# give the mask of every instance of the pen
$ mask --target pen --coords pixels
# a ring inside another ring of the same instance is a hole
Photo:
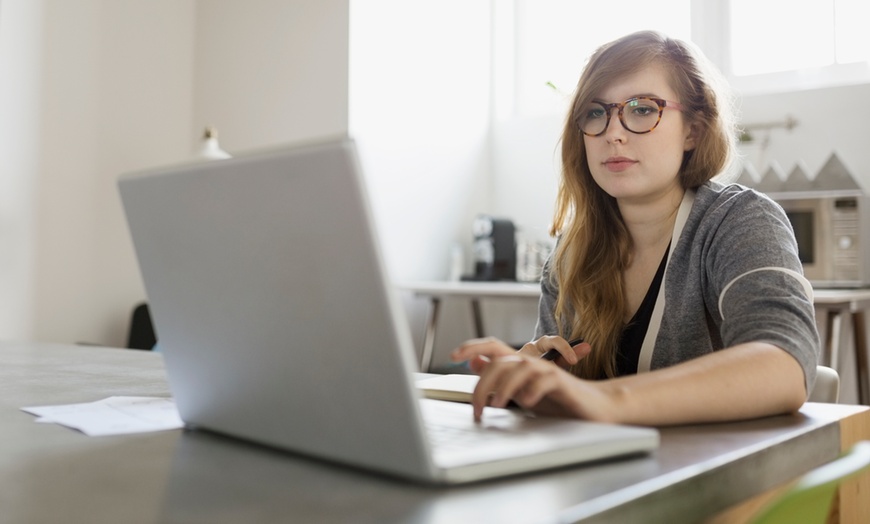
[[[550,361],[554,361],[561,354],[557,349],[553,348],[548,351],[541,356],[541,359]],[[572,347],[583,342],[583,338],[578,338],[567,342]]]

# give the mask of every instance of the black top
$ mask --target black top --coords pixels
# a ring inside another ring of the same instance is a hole
[[[616,372],[617,376],[636,374],[640,352],[649,324],[663,278],[670,245],[664,256],[649,288],[639,308],[624,329],[620,340],[616,360]]]

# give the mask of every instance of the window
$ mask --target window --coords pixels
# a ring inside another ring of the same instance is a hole
[[[866,0],[807,0],[799,2],[784,0],[728,0],[729,28],[724,33],[721,47],[726,49],[730,59],[725,61],[724,68],[735,88],[745,94],[779,91],[789,91],[870,82],[870,35],[864,22],[870,11]]]
[[[748,95],[769,92],[782,92],[870,82],[870,31],[865,27],[870,8],[868,0],[664,0],[652,4],[647,1],[624,0],[618,4],[572,0],[506,0],[493,2],[493,86],[495,117],[500,119],[516,116],[532,117],[564,113],[580,73],[588,58],[598,45],[641,28],[659,30],[673,37],[694,41],[722,71],[739,94]]]
[[[731,70],[734,76],[744,76],[813,68],[867,61],[870,57],[870,34],[867,30],[865,20],[870,11],[865,0],[814,0],[799,2],[784,0],[731,0],[729,42],[731,53]]]
[[[690,0],[663,0],[652,4],[647,0],[624,0],[618,3],[594,2],[571,0],[516,0],[512,2],[494,2],[494,26],[496,66],[501,62],[507,70],[496,76],[496,91],[515,90],[514,107],[502,107],[502,112],[533,116],[548,114],[563,114],[567,99],[573,91],[583,67],[589,57],[599,45],[634,31],[645,29],[659,30],[671,36],[688,40],[690,36]],[[503,103],[510,106],[510,98]]]

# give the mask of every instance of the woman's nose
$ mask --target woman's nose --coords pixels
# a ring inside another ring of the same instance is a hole
[[[613,107],[611,110],[611,117],[608,121],[604,136],[609,141],[618,141],[623,142],[627,131],[619,118],[618,109]]]

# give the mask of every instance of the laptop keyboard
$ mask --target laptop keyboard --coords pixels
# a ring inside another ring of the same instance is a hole
[[[424,414],[423,421],[431,444],[436,448],[443,451],[476,448],[497,442],[502,444],[527,437],[529,433],[523,430],[521,422],[525,417],[509,410],[493,408],[485,408],[484,418],[483,422],[474,422],[470,404],[422,399],[421,404]]]
[[[461,449],[466,448],[472,445],[478,446],[493,438],[492,433],[485,431],[480,431],[427,423],[426,426],[430,441],[435,447],[446,449]]]

